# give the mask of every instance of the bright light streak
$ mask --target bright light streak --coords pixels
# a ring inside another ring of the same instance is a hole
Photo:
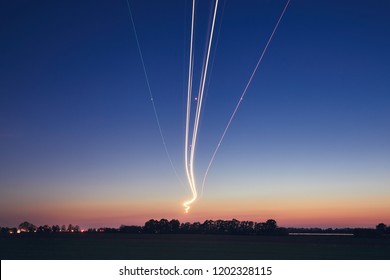
[[[255,74],[256,74],[257,70],[260,65],[263,58],[268,48],[279,25],[290,2],[290,0],[288,0],[275,26],[268,40],[266,45],[263,50],[259,59],[252,73],[236,106],[226,126],[224,131],[210,160],[204,175],[202,183],[202,194],[204,188],[205,182],[209,172],[211,166],[219,149],[222,142],[225,136],[227,131],[230,126],[235,115],[240,105],[243,100]]]
[[[192,7],[191,31],[190,48],[188,79],[187,103],[186,120],[185,143],[184,150],[185,148],[185,167],[187,178],[189,183],[193,198],[190,200],[183,203],[186,213],[187,213],[190,207],[189,205],[195,201],[197,197],[196,189],[192,181],[189,166],[188,156],[189,146],[189,128],[190,124],[191,102],[192,88],[193,66],[193,44],[194,22],[195,4],[195,0],[193,0]]]
[[[194,169],[194,162],[198,133],[199,122],[202,108],[204,91],[207,74],[212,43],[216,17],[218,6],[218,0],[216,0],[215,4],[212,24],[208,44],[206,59],[205,63],[202,68],[201,83],[197,100],[197,104],[192,137],[190,154],[190,158],[188,160],[188,132],[187,128],[189,127],[190,103],[191,97],[190,95],[192,90],[188,89],[187,106],[186,134],[185,160],[187,176],[192,193],[192,199],[187,201],[183,203],[186,213],[188,213],[191,204],[196,200],[198,195],[197,192]],[[192,68],[193,66],[192,61],[193,57],[192,55],[193,33],[194,10],[195,8],[195,0],[193,0],[193,4],[191,34],[190,61],[190,65],[189,67],[191,72],[189,76],[193,74]],[[188,87],[192,86],[192,78],[193,77],[189,78]]]
[[[191,32],[188,77],[187,102],[185,137],[185,166],[186,174],[192,195],[191,199],[184,202],[185,212],[188,213],[191,204],[197,200],[198,194],[195,178],[194,165],[195,154],[198,136],[199,123],[202,110],[203,100],[208,70],[216,18],[218,7],[218,0],[215,1],[214,11],[210,34],[209,34],[207,51],[202,68],[200,83],[198,94],[194,99],[197,103],[193,125],[192,137],[190,145],[190,139],[191,105],[193,85],[194,55],[193,51],[194,39],[195,11],[195,0],[192,0],[192,7]],[[202,183],[202,194],[204,188],[205,182],[211,166],[229,127],[246,93],[270,43],[291,0],[288,0],[286,5],[281,14],[267,43],[237,104],[232,114],[213,154],[205,172]],[[170,162],[172,168],[177,178],[181,183],[181,180],[174,166],[165,141],[153,97],[141,49],[130,6],[129,0],[127,0],[127,4],[130,17],[144,73],[153,110],[165,151]]]

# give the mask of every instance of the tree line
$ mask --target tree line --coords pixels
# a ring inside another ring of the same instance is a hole
[[[63,225],[60,227],[59,225],[55,225],[49,226],[50,225],[37,226],[29,222],[26,221],[21,223],[18,227],[11,227],[13,228],[5,227],[0,227],[0,233],[4,234],[5,233],[11,234],[18,233],[44,233],[69,232],[76,233],[81,231],[80,227],[78,225],[72,226],[74,225],[70,224],[67,226]]]
[[[129,226],[122,225],[119,229],[120,232],[155,234],[167,234],[171,233],[192,234],[244,234],[249,235],[253,234],[261,235],[259,234],[270,235],[287,235],[288,233],[285,228],[279,227],[274,219],[270,219],[265,222],[241,221],[235,219],[229,220],[207,220],[202,223],[198,222],[190,223],[191,222],[180,223],[179,220],[173,219],[169,221],[166,219],[156,220],[152,219],[147,221],[143,227]]]
[[[176,219],[169,220],[165,219],[158,220],[150,219],[143,226],[127,225],[122,225],[118,228],[100,227],[102,228],[90,228],[87,230],[81,230],[79,226],[70,224],[68,226],[62,225],[63,226],[55,225],[51,226],[45,225],[38,227],[31,223],[26,221],[22,223],[16,228],[0,227],[0,234],[27,233],[77,233],[81,232],[94,233],[119,233],[142,234],[217,234],[240,235],[287,235],[292,232],[321,233],[351,233],[357,236],[390,236],[390,227],[382,223],[378,224],[375,229],[371,228],[348,228],[334,229],[330,228],[326,229],[316,228],[289,228],[279,227],[274,219],[269,219],[264,222],[240,221],[235,219],[229,220],[207,220],[202,223],[198,222],[189,223],[191,222],[181,223]]]
[[[57,225],[50,226],[46,225],[39,227],[31,223],[26,221],[22,223],[16,228],[1,227],[0,232],[9,234],[16,233],[55,233],[62,232],[75,233],[79,232],[96,233],[113,233],[117,232],[139,234],[224,234],[258,234],[287,235],[288,233],[286,229],[278,226],[276,221],[272,219],[269,219],[265,222],[241,221],[235,219],[229,220],[207,220],[202,223],[198,222],[190,223],[191,222],[181,223],[176,219],[169,220],[165,219],[156,220],[154,219],[149,219],[143,226],[127,225],[122,225],[118,228],[100,227],[102,228],[90,228],[87,230],[80,230],[80,226],[69,224],[66,228],[65,224],[61,226]]]

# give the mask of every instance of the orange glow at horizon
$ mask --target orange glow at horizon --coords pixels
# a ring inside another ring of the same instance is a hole
[[[125,199],[119,200],[75,200],[67,202],[59,201],[54,201],[40,204],[26,203],[13,207],[8,207],[8,210],[2,209],[2,215],[12,215],[18,217],[22,223],[25,219],[36,224],[79,224],[82,228],[95,227],[118,227],[122,224],[143,225],[148,219],[177,219],[181,222],[190,222],[223,219],[251,220],[257,222],[261,222],[271,218],[276,220],[280,226],[289,227],[372,227],[381,222],[390,225],[390,207],[387,196],[376,197],[358,196],[348,198],[344,197],[297,197],[289,196],[284,198],[268,197],[259,198],[255,197],[250,198],[244,197],[202,198],[189,214],[183,213],[181,205],[173,202],[175,198],[170,199],[139,200],[129,201]]]

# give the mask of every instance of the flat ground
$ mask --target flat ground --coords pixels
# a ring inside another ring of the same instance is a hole
[[[289,260],[296,259],[300,260],[315,259],[323,260],[330,259],[366,259],[371,260],[390,259],[390,238],[359,238],[351,236],[250,236],[216,235],[188,235],[182,234],[152,235],[142,234],[144,235],[115,233],[89,234],[85,233],[73,234],[62,233],[58,234],[24,234],[0,236],[0,259],[84,259],[174,259],[285,259]]]

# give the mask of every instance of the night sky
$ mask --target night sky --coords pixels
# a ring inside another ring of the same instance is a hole
[[[142,224],[149,219],[176,218],[182,221],[203,221],[207,219],[232,219],[260,221],[273,218],[282,226],[354,227],[390,222],[390,0],[357,1],[292,0],[212,165],[203,195],[186,215],[181,204],[191,196],[184,170],[184,141],[191,12],[191,0],[151,1],[129,0],[157,112],[168,150],[180,178],[176,177],[165,151],[154,114],[126,1],[15,1],[0,2],[0,226],[15,226],[26,220],[36,224],[77,224],[82,227],[117,226],[124,224]],[[220,0],[207,84],[206,98],[201,120],[195,163],[196,181],[201,181],[206,167],[234,108],[286,3],[280,0]],[[194,82],[197,88],[214,1],[200,0],[196,8]]]

